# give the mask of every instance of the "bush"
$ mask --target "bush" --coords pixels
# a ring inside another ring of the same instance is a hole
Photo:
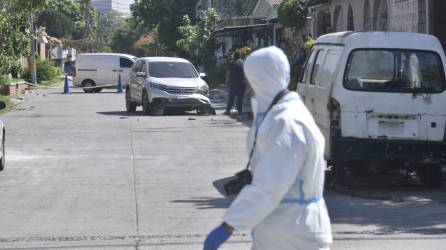
[[[228,66],[228,62],[223,62],[225,63],[216,64],[215,65],[206,67],[206,71],[207,71],[206,81],[211,88],[217,88],[222,85],[225,85],[225,81],[226,73]]]
[[[307,10],[300,0],[284,0],[279,6],[278,10],[279,22],[285,27],[290,27],[301,28],[305,26],[307,15]]]
[[[54,66],[51,62],[44,60],[38,60],[36,61],[37,81],[40,83],[44,81],[54,80],[55,79],[61,75],[61,69],[57,67]],[[23,75],[23,77],[26,81],[31,82],[31,74],[29,69],[26,69]]]

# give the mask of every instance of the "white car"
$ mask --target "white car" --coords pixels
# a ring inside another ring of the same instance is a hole
[[[0,119],[0,130],[1,128],[0,139],[1,143],[0,147],[0,158],[1,156],[0,163],[0,171],[2,171],[4,169],[5,165],[5,130],[3,122]],[[0,102],[0,110],[4,109],[6,106],[7,105],[3,102]]]
[[[131,55],[112,53],[88,53],[84,54],[78,54],[73,72],[73,85],[79,87],[84,87],[85,93],[100,92],[105,87],[117,87],[119,75],[121,75],[121,82],[123,87],[128,80],[128,75],[133,65],[137,58]]]
[[[140,58],[134,65],[129,75],[129,83],[126,87],[126,108],[128,112],[134,112],[138,106],[142,106],[144,114],[163,114],[166,108],[173,108],[187,111],[196,110],[200,114],[214,114],[209,97],[209,88],[206,82],[201,78],[204,74],[199,74],[193,65],[185,59],[168,57],[148,57],[144,58]]]
[[[370,164],[386,169],[391,168],[416,169],[424,182],[437,187],[441,180],[441,166],[446,166],[446,59],[442,46],[436,37],[424,34],[395,32],[344,32],[320,36],[314,45],[308,57],[301,80],[298,85],[298,91],[326,138],[326,158],[333,166],[342,165],[354,170]]]

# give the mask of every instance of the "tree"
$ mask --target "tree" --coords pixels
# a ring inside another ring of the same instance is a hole
[[[48,9],[41,12],[38,17],[36,22],[37,26],[46,27],[46,31],[48,35],[53,36],[59,38],[67,37],[71,37],[72,33],[75,29],[74,21],[67,16],[58,10]]]
[[[300,0],[285,0],[279,5],[278,10],[279,22],[285,27],[301,28],[305,25],[307,16],[307,10]]]
[[[229,19],[234,16],[249,16],[253,10],[257,2],[257,0],[226,0],[224,1],[215,1],[214,5],[218,12],[222,18]]]
[[[48,2],[45,0],[3,0],[0,4],[0,33],[2,36],[0,39],[0,84],[4,84],[5,80],[4,75],[8,74],[15,68],[19,67],[21,57],[29,54],[29,50],[30,38],[34,35],[30,28],[29,13],[43,6]]]
[[[170,50],[176,50],[176,41],[181,38],[177,27],[181,25],[183,20],[183,15],[193,16],[195,10],[196,0],[136,0],[134,4],[131,6],[134,22],[140,27],[145,27],[147,32],[156,29],[159,35],[159,41]]]
[[[215,9],[211,8],[203,12],[198,22],[194,25],[192,21],[188,15],[183,16],[183,25],[178,28],[180,34],[183,37],[176,42],[177,47],[185,53],[189,57],[194,61],[200,61],[205,62],[209,54],[209,44],[213,39],[213,34],[215,30],[220,19]]]

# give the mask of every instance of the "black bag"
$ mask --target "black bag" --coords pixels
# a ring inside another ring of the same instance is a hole
[[[252,158],[254,153],[257,141],[258,127],[255,132],[253,146],[250,153],[248,162],[246,167],[243,171],[236,173],[234,177],[224,179],[225,183],[223,184],[224,190],[227,196],[236,195],[242,190],[244,186],[251,184],[253,177],[251,171],[249,170],[251,163]],[[289,93],[288,88],[280,92],[275,98],[271,105],[267,111],[268,113],[273,106],[277,104],[281,99]]]

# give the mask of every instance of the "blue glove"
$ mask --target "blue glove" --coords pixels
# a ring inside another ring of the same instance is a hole
[[[231,237],[232,233],[228,230],[222,224],[211,232],[207,237],[204,244],[204,250],[216,250],[225,242]]]

